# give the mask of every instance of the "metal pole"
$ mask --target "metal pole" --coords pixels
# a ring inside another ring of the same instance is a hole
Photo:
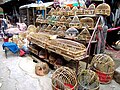
[[[87,47],[86,54],[88,52],[91,42],[94,36],[97,29],[97,27],[99,23],[101,16],[100,18],[100,15],[98,19],[95,27],[91,37]]]

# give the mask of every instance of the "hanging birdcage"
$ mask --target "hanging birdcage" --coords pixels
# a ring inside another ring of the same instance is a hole
[[[77,82],[75,72],[71,71],[73,70],[67,67],[61,67],[59,68],[53,73],[52,78],[52,84],[53,90],[77,90],[75,89],[77,85]]]
[[[103,54],[98,54],[94,56],[92,60],[91,65],[90,65],[92,70],[93,70],[98,74],[100,83],[107,84],[105,83],[110,83],[112,79],[115,68],[115,64],[113,60],[109,55]]]

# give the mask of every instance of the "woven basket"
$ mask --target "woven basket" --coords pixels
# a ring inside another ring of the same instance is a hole
[[[92,70],[93,70],[98,74],[100,83],[105,84],[110,83],[112,79],[115,68],[115,64],[112,58],[109,56],[105,54],[98,54],[94,56],[92,60],[91,65],[90,65]]]
[[[85,69],[81,70],[80,74],[79,74],[77,79],[78,79],[79,90],[99,90],[99,82],[97,74],[95,72],[91,70],[83,70]]]
[[[77,82],[75,72],[73,72],[70,68],[66,67],[61,67],[59,68],[53,73],[52,78],[52,84],[53,90],[77,90],[75,89],[77,85]]]
[[[40,76],[44,76],[44,75],[48,74],[49,70],[49,65],[48,67],[47,63],[43,62],[40,62],[36,64],[35,69],[35,73]]]
[[[81,17],[80,22],[82,26],[82,27],[86,27],[87,26],[89,28],[94,28],[94,20],[93,19],[89,17],[84,17],[86,18],[82,18]]]
[[[100,4],[96,7],[95,12],[95,14],[103,15],[110,16],[111,9],[109,5],[105,3],[101,3],[103,4]]]

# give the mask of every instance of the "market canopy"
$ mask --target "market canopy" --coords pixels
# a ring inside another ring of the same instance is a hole
[[[0,0],[0,4],[4,4],[10,1],[13,1],[11,0]]]

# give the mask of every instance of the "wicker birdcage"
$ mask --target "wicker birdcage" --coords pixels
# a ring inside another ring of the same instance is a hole
[[[99,82],[97,74],[93,71],[91,70],[89,70],[85,69],[87,70],[84,69],[82,70],[81,71],[78,75],[78,79],[77,77],[78,81],[78,85],[79,85],[78,89],[81,90],[99,90]]]
[[[65,11],[63,14],[65,15],[63,16],[69,16],[71,11],[71,8],[68,6],[66,6]]]
[[[36,18],[36,22],[41,23],[47,23],[47,22],[42,15],[40,15]]]
[[[53,25],[49,24],[46,29],[46,31],[50,31],[52,27],[52,26]]]
[[[48,45],[47,49],[48,49],[61,55],[62,55],[67,58],[74,60],[79,60],[85,57],[86,53],[86,47],[82,44],[71,40],[61,39],[53,39],[48,41]]]
[[[115,68],[115,64],[113,60],[109,55],[103,54],[98,54],[94,56],[92,60],[91,65],[90,65],[92,69],[93,70],[98,74],[100,83],[105,84],[110,83],[112,79]]]
[[[35,25],[29,25],[27,29],[27,31],[28,33],[33,32],[37,32],[37,29]]]
[[[79,35],[78,33],[77,39],[80,40],[89,41],[91,37],[90,33],[86,27],[85,29],[83,29],[80,33]]]
[[[65,37],[68,38],[72,39],[76,39],[76,35],[77,36],[79,32],[76,28],[72,27],[68,29],[67,29],[65,33]]]
[[[111,9],[109,5],[105,3],[101,3],[103,4],[100,4],[96,7],[95,12],[95,14],[103,15],[110,16]]]
[[[57,7],[56,10],[56,14],[57,16],[60,9],[60,7]]]
[[[57,13],[57,15],[61,15],[62,16],[65,11],[64,7],[62,7],[62,9],[61,7]]]
[[[79,29],[81,28],[81,26],[78,16],[74,16],[73,20],[70,22],[69,26],[72,27]]]
[[[84,8],[80,7],[76,12],[76,15],[83,15],[84,13]]]
[[[69,16],[68,19],[67,18],[65,26],[68,27],[69,27],[69,24],[72,20]]]
[[[56,32],[57,27],[54,25],[51,29],[51,30],[50,34],[55,35],[57,31]]]
[[[57,26],[57,22],[60,21],[60,16],[56,16],[55,20],[55,24],[53,24]]]
[[[75,72],[73,72],[70,68],[66,67],[61,67],[59,68],[53,73],[52,78],[52,84],[53,90],[76,90],[77,82]]]
[[[54,25],[55,23],[56,16],[54,15],[52,15],[49,21],[49,25],[50,24]]]
[[[66,31],[67,27],[64,25],[62,25],[62,29],[60,30]]]
[[[63,16],[59,19],[61,20],[56,22],[57,26],[60,26],[65,25],[66,21],[66,17],[64,16]]]
[[[89,17],[84,17],[86,18],[82,18],[81,17],[80,22],[83,28],[86,27],[90,28],[94,28],[94,20],[93,19]]]
[[[53,12],[55,12],[55,10],[56,9],[52,8],[51,9],[48,13],[48,15],[53,15]]]
[[[88,14],[93,15],[95,11],[95,6],[96,5],[92,4],[88,7]]]
[[[43,76],[47,74],[48,74],[49,70],[49,67],[47,63],[43,62],[38,62],[40,63],[37,63],[35,67],[35,71],[36,75]]]
[[[70,12],[70,15],[74,16],[75,14],[76,16],[76,11],[78,11],[78,9],[75,5]]]

